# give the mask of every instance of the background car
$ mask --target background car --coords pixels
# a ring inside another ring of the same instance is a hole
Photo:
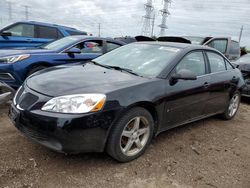
[[[21,50],[0,50],[0,80],[15,88],[19,87],[27,77],[35,72],[48,67],[60,65],[86,61],[91,60],[99,56],[123,45],[125,43],[109,39],[78,35],[66,37],[39,47],[39,49]]]
[[[18,22],[10,25],[0,30],[0,49],[3,48],[29,47],[32,47],[39,46],[46,43],[50,42],[50,41],[59,39],[67,36],[74,35],[87,35],[87,33],[83,31],[80,31],[76,29],[64,26],[53,24],[44,23],[31,21],[28,21],[24,22]]]
[[[52,67],[31,75],[17,92],[10,110],[10,117],[15,126],[26,136],[43,145],[54,150],[67,153],[94,152],[106,151],[115,159],[121,162],[127,162],[135,159],[144,153],[152,138],[162,132],[172,128],[211,116],[219,114],[225,119],[229,120],[235,116],[240,104],[240,94],[244,81],[240,71],[233,66],[223,55],[216,50],[208,47],[178,43],[142,42],[129,44],[97,58],[83,65]]]
[[[153,38],[144,36],[136,36],[135,39],[137,41],[152,41],[171,42],[186,43],[200,45],[208,46],[213,48],[219,51],[223,54],[230,60],[237,60],[241,55],[241,51],[240,47],[239,42],[236,41],[231,39],[231,37],[206,37],[186,36],[165,36],[157,38]],[[122,40],[126,41],[122,38],[117,39]]]
[[[245,84],[245,86],[242,93],[242,96],[249,97],[250,97],[250,54],[247,54],[243,56],[236,61],[232,63],[239,69],[240,69],[244,78],[246,86]]]

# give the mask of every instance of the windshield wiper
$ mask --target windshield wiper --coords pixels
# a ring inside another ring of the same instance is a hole
[[[137,76],[141,76],[140,75],[134,72],[132,72],[134,71],[130,69],[117,66],[107,66],[109,67],[116,70],[124,71]]]
[[[92,63],[98,66],[104,67],[110,69],[112,68],[110,66],[101,64],[96,62],[97,61],[91,60],[87,62]]]
[[[98,63],[95,61],[91,60],[90,62],[91,62],[96,65],[104,67],[109,69],[113,69],[117,70],[124,71],[137,76],[141,76],[142,78],[142,76],[134,72],[130,69],[117,66],[106,65]]]

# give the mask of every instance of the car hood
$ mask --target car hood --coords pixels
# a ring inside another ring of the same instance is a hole
[[[0,52],[0,57],[5,57],[14,55],[29,54],[42,54],[53,53],[54,51],[43,49],[1,49]]]
[[[145,78],[134,75],[116,70],[106,68],[92,64],[87,63],[83,65],[63,66],[53,67],[39,72],[33,75],[26,80],[27,86],[31,89],[42,94],[53,97],[58,96],[74,94],[99,93],[103,93],[106,94],[110,92],[124,88],[134,86],[148,81],[151,78]]]

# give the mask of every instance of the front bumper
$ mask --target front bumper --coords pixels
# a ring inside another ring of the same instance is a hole
[[[43,99],[41,94],[35,93],[37,97],[37,101],[32,104],[29,108],[22,110],[21,111],[19,105],[12,104],[9,112],[9,116],[16,128],[26,136],[34,141],[39,143],[49,148],[60,152],[69,153],[94,152],[100,152],[104,151],[106,142],[110,128],[120,110],[114,110],[104,111],[97,113],[93,113],[77,115],[53,113],[49,112],[45,112],[40,110],[40,103]],[[34,101],[30,95],[28,95],[30,91],[26,92],[27,96],[29,97],[29,101]],[[34,95],[34,92],[31,93]]]

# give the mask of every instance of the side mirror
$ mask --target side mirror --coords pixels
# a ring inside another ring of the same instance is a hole
[[[4,31],[0,33],[1,36],[12,36],[12,33],[10,32]]]
[[[72,47],[74,48],[71,48],[66,51],[65,52],[65,53],[72,54],[80,54],[81,52],[82,51],[78,48]]]
[[[186,69],[182,69],[177,72],[179,73],[176,73],[171,76],[171,80],[170,80],[173,86],[176,82],[177,83],[178,80],[197,80],[197,76],[191,71]]]

